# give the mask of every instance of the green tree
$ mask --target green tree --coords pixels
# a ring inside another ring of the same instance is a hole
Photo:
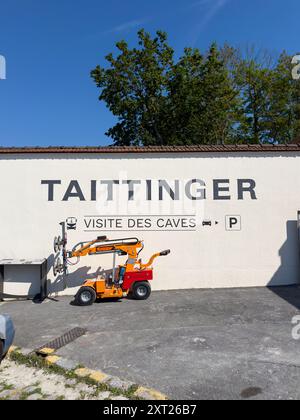
[[[283,52],[279,59],[276,67],[272,73],[270,95],[270,105],[268,115],[268,121],[267,125],[269,132],[270,141],[277,143],[291,143],[300,136],[300,84],[291,77],[292,71],[292,57],[285,52]]]
[[[105,101],[110,111],[120,120],[114,127],[110,128],[106,134],[111,137],[116,145],[161,145],[166,144],[168,137],[169,120],[166,111],[168,99],[168,85],[169,75],[173,66],[173,50],[167,43],[166,33],[158,31],[157,36],[153,39],[142,29],[138,34],[140,48],[129,49],[128,45],[124,40],[116,44],[119,54],[115,59],[112,53],[105,58],[111,66],[107,69],[98,66],[90,73],[101,92],[99,99]]]
[[[117,55],[109,54],[106,58],[109,67],[98,66],[90,73],[100,91],[99,99],[105,102],[110,111],[117,117],[118,122],[105,133],[112,138],[115,145],[177,145],[233,143],[288,143],[300,138],[300,82],[292,79],[291,72],[291,57],[284,52],[275,64],[267,52],[256,52],[253,48],[243,53],[227,44],[220,50],[214,42],[207,53],[201,54],[198,49],[186,48],[182,56],[176,61],[174,57],[174,50],[169,46],[166,33],[158,31],[154,37],[142,30],[138,34],[138,46],[131,49],[125,41],[118,42],[116,46],[118,51]]]
[[[110,53],[106,58],[110,65],[107,69],[98,66],[90,74],[101,91],[99,99],[104,100],[112,113],[119,118],[119,122],[108,131],[107,135],[111,137],[116,145],[154,145],[191,144],[229,142],[233,124],[233,114],[238,93],[234,91],[228,72],[221,58],[216,44],[212,45],[205,59],[197,49],[185,49],[183,56],[175,63],[173,50],[167,43],[167,35],[163,32],[158,31],[156,37],[152,39],[150,35],[143,30],[138,33],[139,43],[139,48],[130,49],[125,41],[120,42],[116,45],[120,53],[116,58]]]
[[[183,55],[173,67],[169,82],[168,89],[169,93],[168,98],[168,107],[167,111],[173,122],[173,127],[168,140],[169,144],[194,144],[199,142],[198,136],[195,133],[195,121],[199,119],[203,110],[203,105],[199,103],[202,96],[203,89],[201,82],[203,75],[204,59],[199,50],[197,49],[186,48]]]
[[[264,66],[258,61],[252,58],[241,58],[234,68],[234,75],[235,81],[242,103],[242,112],[237,123],[239,135],[243,143],[262,143],[268,141],[268,137],[267,120],[269,105],[272,73],[270,68]]]
[[[203,94],[201,101],[204,105],[204,109],[201,117],[202,129],[202,138],[205,138],[205,132],[208,143],[216,144],[221,143],[231,142],[232,140],[234,125],[239,103],[238,97],[239,93],[234,88],[224,61],[221,57],[216,44],[213,44],[210,49],[205,63],[202,82],[203,90]]]

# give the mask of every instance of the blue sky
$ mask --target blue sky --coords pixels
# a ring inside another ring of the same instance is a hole
[[[211,42],[216,41],[220,44],[227,42],[237,47],[254,45],[258,48],[268,49],[275,55],[285,49],[292,54],[300,51],[299,23],[300,13],[300,0],[122,0],[12,0],[6,1],[2,0],[0,10],[0,54],[5,56],[7,64],[7,80],[0,80],[0,145],[10,146],[87,145],[103,145],[112,143],[103,133],[115,122],[104,104],[98,101],[98,91],[88,73],[98,64],[105,65],[104,56],[114,50],[115,41],[126,39],[134,46],[137,30],[143,27],[152,32],[160,28],[168,32],[170,42],[179,56],[186,45],[206,49]]]

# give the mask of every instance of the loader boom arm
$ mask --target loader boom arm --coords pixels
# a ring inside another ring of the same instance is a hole
[[[156,258],[160,256],[164,256],[169,254],[170,250],[163,251],[152,256],[146,264],[143,264],[141,260],[137,259],[144,246],[143,242],[136,238],[130,238],[110,240],[105,237],[99,237],[92,241],[77,244],[71,251],[67,252],[68,259],[69,258],[97,255],[111,253],[116,253],[120,255],[127,255],[128,257],[126,264],[126,271],[134,271],[137,264],[139,270],[145,270],[151,266]]]
[[[138,262],[139,266],[141,270],[144,270],[152,266],[153,263],[156,258],[161,256],[165,256],[169,254],[170,252],[170,250],[166,250],[152,255],[148,262],[145,264],[144,265],[140,259]]]

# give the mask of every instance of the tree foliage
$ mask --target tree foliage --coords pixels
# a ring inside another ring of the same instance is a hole
[[[117,118],[117,123],[105,133],[113,139],[114,145],[174,145],[197,144],[242,143],[288,143],[300,136],[300,83],[291,78],[291,57],[283,53],[275,65],[266,53],[263,58],[254,54],[254,50],[245,54],[227,45],[219,49],[214,42],[204,55],[198,49],[186,48],[179,59],[175,60],[174,50],[169,46],[166,33],[158,31],[154,37],[142,29],[138,34],[138,46],[131,49],[125,41],[117,42],[117,55],[109,54],[106,58],[109,67],[98,66],[90,73],[100,91],[99,98]]]

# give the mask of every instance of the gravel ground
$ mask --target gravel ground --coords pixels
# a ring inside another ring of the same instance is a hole
[[[97,388],[91,385],[79,382],[75,379],[69,379],[57,374],[47,372],[42,369],[35,368],[17,364],[13,360],[5,359],[0,366],[0,400],[89,400],[122,399],[126,400],[126,397],[118,396],[114,396],[107,391],[101,392],[97,392]]]

